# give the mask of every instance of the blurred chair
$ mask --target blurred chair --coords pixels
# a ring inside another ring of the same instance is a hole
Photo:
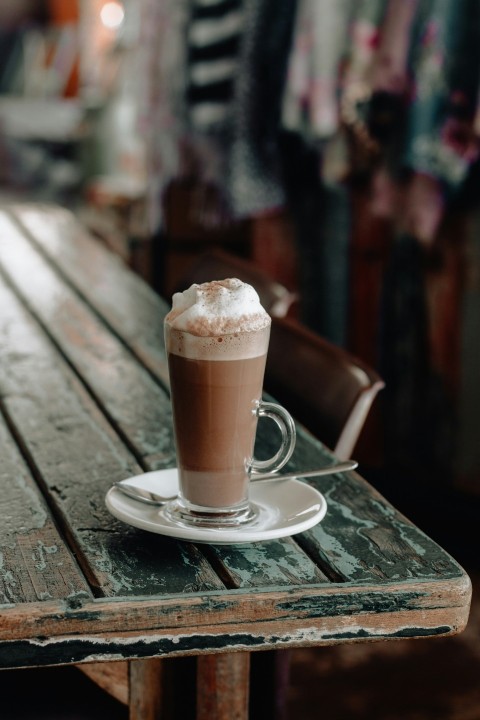
[[[265,381],[265,389],[287,408],[293,416],[333,451],[338,458],[347,459],[351,456],[376,394],[385,386],[383,380],[373,369],[344,350],[329,342],[299,323],[287,318],[273,318]]]
[[[224,279],[230,277],[235,277],[253,286],[259,295],[262,305],[272,317],[285,317],[299,297],[284,286],[271,278],[250,261],[216,248],[199,256],[190,269],[182,279],[181,284],[176,290],[184,290],[193,283],[200,284],[207,281]]]

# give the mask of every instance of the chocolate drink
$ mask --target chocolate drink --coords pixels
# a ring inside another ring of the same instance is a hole
[[[233,278],[194,286],[185,291],[174,295],[172,309],[165,319],[165,337],[168,356],[180,489],[179,503],[190,512],[206,514],[229,514],[236,517],[249,509],[248,497],[249,469],[252,459],[257,421],[256,406],[261,397],[271,320],[261,305],[257,294],[252,287]]]
[[[261,398],[266,355],[240,360],[196,360],[169,353],[169,368],[172,393],[175,399],[173,406],[177,455],[180,469],[182,494],[194,505],[216,508],[229,507],[245,502],[248,494],[248,467],[252,458],[257,420],[255,413],[255,401]]]

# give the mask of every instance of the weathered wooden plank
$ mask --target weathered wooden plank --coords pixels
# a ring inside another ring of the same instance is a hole
[[[170,403],[162,389],[133,357],[119,340],[108,332],[100,320],[95,316],[28,241],[19,228],[6,216],[0,216],[0,234],[11,239],[8,244],[0,245],[0,263],[9,280],[86,382],[123,436],[148,469],[175,465],[174,443],[172,435]],[[327,582],[327,578],[294,542],[286,540],[247,547],[231,547],[226,551],[219,547],[212,549],[218,569],[230,587],[286,584],[290,582],[302,583]],[[30,223],[42,237],[43,217],[34,215],[30,216]],[[62,257],[62,248],[54,243],[50,244],[47,235],[44,240],[51,252],[57,251],[56,260]],[[125,343],[132,341],[127,332],[123,337]],[[152,322],[161,323],[159,311]],[[138,335],[148,344],[143,332]],[[117,392],[121,383],[124,392]],[[31,277],[37,278],[35,283],[30,282]],[[96,303],[98,298],[90,293]]]
[[[329,619],[341,629],[346,619],[351,623],[357,615],[363,623],[367,615],[371,624],[375,615],[380,624],[388,623],[392,627],[393,620],[380,619],[384,615],[393,618],[399,613],[418,624],[432,610],[441,612],[445,623],[458,628],[467,620],[472,586],[466,575],[461,575],[455,580],[363,585],[351,583],[288,588],[264,591],[252,590],[222,592],[214,591],[163,597],[160,603],[158,597],[103,599],[83,603],[66,601],[62,603],[45,602],[40,609],[35,603],[3,608],[0,617],[0,639],[7,640],[41,637],[55,638],[69,633],[99,635],[106,633],[124,634],[126,617],[130,633],[147,634],[151,631],[180,632],[194,625],[201,634],[208,625],[225,629],[233,624],[247,628],[267,620],[279,623],[285,632],[292,624],[303,622],[306,629]]]
[[[273,542],[259,542],[250,544],[246,546],[233,545],[227,546],[212,546],[209,553],[215,557],[217,571],[225,578],[225,582],[231,584],[237,588],[291,585],[299,585],[313,583],[330,583],[330,581],[318,567],[298,546],[292,539],[288,538]]]
[[[0,264],[18,293],[40,321],[99,400],[108,415],[140,459],[150,456],[155,458],[155,469],[175,465],[175,457],[171,419],[171,407],[168,395],[128,350],[122,342],[107,330],[102,322],[78,297],[31,245],[13,221],[0,214],[0,237],[10,239],[0,243]]]
[[[68,635],[0,642],[0,668],[15,667],[30,667],[47,665],[156,657],[170,657],[253,650],[258,649],[280,649],[285,647],[327,645],[348,642],[358,642],[391,639],[438,637],[458,632],[465,627],[467,614],[464,607],[455,613],[450,610],[430,608],[417,615],[408,610],[385,613],[346,614],[340,617],[318,617],[306,623],[304,618],[290,622],[280,621],[260,622],[247,625],[233,621],[224,625],[214,625],[173,627],[167,631],[152,630],[141,633],[124,632],[104,633],[99,635],[89,634],[84,626],[82,635]]]
[[[169,308],[167,304],[144,282],[137,276],[116,256],[88,233],[68,210],[46,205],[22,205],[12,206],[12,214],[28,232],[35,242],[68,279],[70,283],[92,303],[115,331],[127,342],[148,368],[154,371],[163,381],[168,382],[168,374],[163,339],[163,319]]]
[[[0,394],[11,422],[22,439],[31,463],[48,487],[63,527],[72,535],[82,568],[99,594],[166,593],[217,588],[222,586],[208,564],[194,546],[147,535],[114,520],[104,506],[104,496],[109,486],[117,479],[142,472],[135,459],[120,441],[74,374],[35,324],[10,290],[0,282],[0,337]]]
[[[401,514],[380,494],[355,472],[331,475],[307,481],[325,495],[328,507],[327,514],[320,524],[296,537],[297,541],[315,562],[335,581],[378,582],[397,580],[458,577],[463,571],[445,551]],[[295,469],[319,463],[320,458],[324,458],[324,464],[334,461],[334,456],[317,441],[300,430],[298,434],[296,451],[288,467]]]
[[[0,452],[1,456],[0,477],[0,603],[17,603],[48,600],[69,597],[72,601],[91,598],[89,586],[69,550],[58,532],[50,512],[33,479],[3,419],[0,414]]]
[[[360,581],[371,580],[375,577],[380,581],[416,578],[454,577],[458,575],[458,565],[447,553],[405,518],[380,496],[371,491],[364,492],[361,478],[335,476],[320,485],[331,510],[326,521],[305,534],[300,541],[303,547],[313,556],[321,559],[349,581]]]

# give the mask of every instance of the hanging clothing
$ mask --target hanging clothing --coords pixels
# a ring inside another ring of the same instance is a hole
[[[139,51],[141,55],[140,64],[144,70],[139,75],[139,110],[138,129],[146,144],[148,184],[148,224],[152,233],[157,233],[163,224],[163,198],[165,191],[173,180],[184,174],[183,143],[185,132],[185,100],[187,80],[186,71],[186,45],[184,40],[190,11],[190,0],[141,0]]]
[[[216,191],[219,197],[218,211],[223,216],[216,219],[209,213],[211,223],[248,217],[280,207],[284,202],[278,145],[282,93],[297,0],[284,0],[280,5],[274,0],[148,0],[144,0],[144,32],[150,52],[148,59],[151,79],[145,116],[151,147],[150,187],[156,211],[156,221],[161,224],[161,196],[172,179],[184,176]]]
[[[340,75],[348,44],[348,24],[353,0],[338,0],[332,4],[331,0],[299,0],[295,23],[293,44],[289,59],[287,77],[282,106],[282,125],[286,130],[299,133],[304,139],[313,142],[330,137],[338,130],[339,120],[338,104],[340,85]]]
[[[240,68],[241,48],[244,36],[245,16],[243,0],[190,0],[190,14],[186,30],[187,60],[187,85],[186,90],[184,151],[185,173],[194,184],[190,214],[198,226],[212,229],[230,222],[232,218],[227,180],[230,146],[235,119],[234,108],[235,89]]]
[[[379,44],[381,28],[387,5],[385,0],[360,0],[354,4],[350,20],[349,35],[350,43],[341,84],[341,94],[340,103],[342,120],[352,133],[354,138],[369,152],[377,149],[365,129],[367,111],[372,92],[372,77],[377,49]]]
[[[433,176],[443,183],[448,192],[455,191],[466,178],[470,165],[478,156],[478,141],[473,135],[473,121],[476,108],[480,66],[479,5],[475,0],[432,0],[428,4],[428,11],[421,20],[417,41],[412,48],[411,63],[413,80],[412,101],[409,109],[404,156],[404,164],[417,172]]]
[[[242,0],[218,0],[214,2],[206,0],[193,0],[187,35],[187,114],[190,127],[201,132],[213,130],[226,121],[230,112],[238,66],[238,57],[244,22]]]
[[[387,0],[385,16],[379,30],[378,48],[372,65],[370,96],[362,117],[367,119],[362,131],[376,151],[370,159],[370,169],[373,173],[372,204],[375,213],[390,217],[399,222],[402,229],[417,237],[420,242],[431,243],[437,232],[450,197],[460,189],[478,155],[478,143],[473,124],[476,109],[480,66],[478,4],[475,0]],[[357,133],[360,146],[363,137]]]
[[[281,103],[296,4],[294,0],[285,0],[280,4],[274,0],[243,0],[245,24],[234,102],[234,120],[228,157],[226,189],[234,217],[246,217],[283,206],[285,199],[281,175],[281,165],[279,153],[279,142]]]

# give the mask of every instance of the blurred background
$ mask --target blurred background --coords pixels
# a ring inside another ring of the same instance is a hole
[[[355,453],[365,477],[475,574],[478,564],[480,353],[480,255],[479,176],[480,0],[219,0],[0,0],[0,200],[55,202],[67,207],[167,299],[203,253],[216,247],[249,261],[289,291],[289,315],[378,370],[387,385],[373,406]],[[479,718],[480,708],[461,715],[446,710],[444,717]],[[478,668],[478,651],[469,649],[464,660]]]

